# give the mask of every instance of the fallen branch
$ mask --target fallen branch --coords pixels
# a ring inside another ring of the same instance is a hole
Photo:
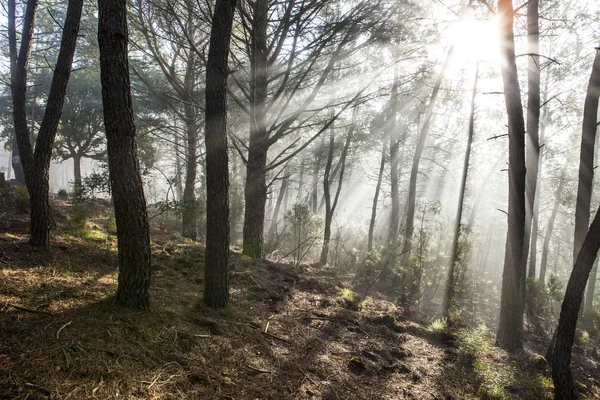
[[[246,366],[250,369],[259,373],[263,373],[274,374],[276,373],[273,371],[260,369],[252,366],[248,364]]]
[[[56,334],[56,339],[60,339],[59,338],[61,331],[72,323],[72,321],[69,321],[69,322],[65,324],[59,328]]]
[[[291,343],[291,341],[289,340],[278,336],[267,332],[261,332],[265,335],[270,337],[287,343]]]
[[[41,310],[31,309],[8,303],[6,305],[25,312],[41,314],[52,316],[53,314],[49,312]]]

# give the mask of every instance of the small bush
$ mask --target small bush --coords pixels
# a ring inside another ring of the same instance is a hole
[[[85,227],[85,224],[89,217],[89,214],[84,204],[78,203],[73,206],[71,213],[70,218],[71,223],[77,228],[81,228]]]
[[[506,397],[505,388],[513,382],[514,376],[514,368],[502,368],[498,370],[482,361],[478,360],[473,364],[477,373],[482,380],[481,384],[478,391],[479,396],[485,399],[505,399]]]
[[[16,207],[19,212],[28,214],[30,211],[30,199],[28,191],[25,187],[17,187],[14,191],[14,198]]]
[[[428,327],[428,331],[435,333],[443,333],[447,332],[448,328],[448,321],[446,317],[442,317],[433,321]]]
[[[457,336],[459,344],[459,348],[467,357],[475,357],[484,353],[490,349],[491,345],[490,341],[487,335],[487,328],[484,323],[478,326],[478,327],[470,329],[469,328],[461,329],[457,332]]]
[[[69,199],[69,194],[66,189],[60,189],[57,193],[58,200],[59,199],[64,201]]]

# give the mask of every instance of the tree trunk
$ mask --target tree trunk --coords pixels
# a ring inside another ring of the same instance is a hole
[[[82,186],[81,164],[81,156],[77,154],[73,155],[74,177],[74,187],[75,193],[77,193],[81,190]]]
[[[195,192],[197,173],[197,144],[198,128],[196,122],[196,106],[188,101],[184,106],[185,112],[187,144],[186,149],[186,176],[183,194],[182,225],[182,236],[192,240],[196,240],[198,236],[198,223],[197,216],[198,210]]]
[[[587,287],[585,298],[585,310],[592,310],[593,308],[595,287],[598,273],[598,259],[597,257],[594,266],[591,272],[589,281]]]
[[[31,143],[28,129],[22,127],[23,121],[19,120],[25,116],[19,115],[25,108],[24,99],[19,97],[25,95],[25,89],[16,89],[20,93],[12,97],[22,104],[15,106],[15,127],[22,126],[16,130],[20,154],[25,147],[28,157],[21,158],[24,168],[30,197],[31,213],[31,235],[29,241],[33,246],[45,248],[49,246],[51,223],[49,196],[49,171],[53,145],[61,115],[68,82],[70,75],[80,23],[83,0],[70,0],[68,5],[59,52],[53,75],[45,110],[38,134],[35,149],[35,153],[31,154]],[[20,71],[15,73],[15,76],[19,75],[18,84],[26,84],[26,72]],[[16,65],[17,69],[21,67],[26,68],[20,59]]]
[[[397,68],[394,68],[394,79],[391,91],[389,107],[387,119],[385,126],[386,133],[389,138],[390,160],[390,191],[391,203],[390,222],[388,236],[388,243],[391,249],[395,249],[398,241],[400,212],[399,179],[399,151],[400,143],[398,126],[397,122],[398,106],[398,88],[399,84]]]
[[[529,251],[529,242],[531,237],[532,221],[534,217],[534,208],[538,176],[540,146],[539,142],[540,100],[540,67],[539,46],[539,0],[530,0],[527,4],[527,20],[528,42],[528,94],[527,117],[527,137],[526,150],[527,154],[526,161],[526,215],[524,239],[524,247],[522,255],[523,268],[527,270],[527,258]],[[533,268],[529,268],[529,277],[535,278],[535,262]]]
[[[331,165],[333,157],[334,139],[334,124],[331,125],[328,159],[323,181],[324,185],[324,194],[326,205],[326,211],[323,244],[319,262],[320,265],[325,265],[328,261],[329,248],[331,236],[331,226],[341,191],[345,171],[346,161],[356,122],[356,108],[354,108],[352,124],[347,134],[347,138],[342,151],[338,165],[339,171],[338,183],[334,197],[332,202],[330,191],[330,179]],[[333,175],[336,175],[334,170]]]
[[[207,230],[205,270],[204,301],[208,306],[222,308],[227,307],[229,296],[228,267],[229,243],[229,212],[228,189],[229,183],[228,168],[227,129],[227,77],[229,46],[236,4],[236,0],[217,0],[215,5],[212,26],[206,76],[206,166],[207,188]]]
[[[461,225],[464,203],[466,184],[468,176],[469,163],[474,133],[475,111],[475,102],[477,90],[478,74],[478,65],[475,66],[475,75],[472,93],[472,99],[469,121],[467,146],[464,161],[458,201],[456,221],[455,220],[454,234],[451,252],[448,279],[443,307],[444,316],[448,316],[455,300],[456,286],[458,282],[459,265],[459,244],[461,232]]]
[[[368,252],[372,251],[373,247],[373,239],[376,220],[379,197],[385,165],[385,160],[386,144],[384,140],[383,142],[381,154],[381,159],[379,168],[378,177],[373,200],[371,217],[369,226],[368,239],[368,245],[367,250]]]
[[[508,211],[508,226],[503,275],[499,325],[496,343],[500,347],[511,352],[523,348],[523,324],[525,285],[525,269],[522,262],[524,246],[525,222],[525,177],[526,173],[525,156],[525,125],[514,50],[513,9],[511,0],[499,0],[498,9],[502,19],[501,24],[502,56],[502,74],[504,86],[504,92],[508,121],[509,143],[509,188]]]
[[[555,390],[555,398],[559,400],[569,400],[578,398],[570,368],[571,353],[574,340],[577,321],[584,294],[586,284],[598,252],[600,248],[600,208],[596,214],[580,248],[573,270],[569,279],[561,309],[552,361],[552,374]]]
[[[266,121],[266,107],[268,83],[268,54],[267,33],[269,0],[257,0],[252,4],[253,12],[251,50],[251,112],[253,116],[250,129],[250,141],[248,149],[248,159],[245,192],[245,212],[243,234],[243,254],[251,257],[260,258],[262,254],[265,209],[267,197],[266,176],[267,153],[269,148]]]
[[[529,276],[535,277],[537,270],[537,245],[539,233],[539,213],[541,189],[542,185],[542,180],[538,178],[536,185],[536,192],[537,194],[534,200],[532,221],[531,234],[531,241],[529,261]],[[544,143],[545,137],[545,122],[548,117],[548,108],[544,107],[543,115],[540,124],[540,142]],[[542,169],[543,147],[539,147],[538,160],[538,176],[542,177]],[[545,89],[545,94],[548,92]]]
[[[31,180],[34,161],[32,144],[27,119],[26,101],[28,66],[33,37],[36,13],[38,4],[37,0],[29,1],[23,18],[21,40],[20,47],[17,54],[16,21],[15,0],[8,0],[8,30],[10,57],[11,77],[11,91],[13,110],[13,114],[14,134],[17,142],[13,144],[17,149],[19,157],[19,163],[23,169],[25,181],[29,191],[31,188]]]
[[[594,169],[594,146],[596,138],[598,110],[600,93],[600,52],[597,51],[594,61],[585,100],[584,109],[581,146],[580,147],[580,159],[575,217],[574,240],[573,260],[577,260],[577,255],[588,230],[589,223]]]
[[[272,240],[276,232],[278,223],[278,219],[283,201],[284,198],[287,194],[287,187],[289,178],[284,170],[284,176],[281,181],[281,184],[277,199],[276,204],[274,211],[272,215],[271,222],[269,230],[269,240]]]
[[[553,231],[556,218],[561,201],[562,191],[564,184],[564,179],[561,178],[561,180],[555,194],[555,203],[550,217],[548,223],[544,240],[540,268],[539,282],[543,285],[545,285],[545,281],[547,270],[547,265],[551,236]]]
[[[403,254],[401,263],[404,267],[408,266],[411,254],[411,244],[414,225],[414,221],[416,198],[416,186],[419,167],[421,157],[425,144],[431,122],[433,118],[433,113],[437,100],[442,82],[445,75],[454,51],[453,45],[449,50],[441,70],[434,85],[430,101],[427,108],[424,118],[424,122],[419,134],[415,151],[413,158],[408,191],[407,208]]]
[[[126,4],[126,0],[99,0],[98,39],[100,53],[101,83],[110,177],[117,229],[119,268],[117,299],[122,305],[145,310],[149,305],[149,289],[151,279],[149,226],[142,181],[139,169],[135,136],[136,132],[133,115],[127,53],[128,36]]]

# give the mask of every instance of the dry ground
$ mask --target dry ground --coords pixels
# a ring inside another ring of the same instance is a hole
[[[73,229],[67,217],[61,218],[50,251],[38,251],[27,244],[26,217],[5,216],[0,231],[0,399],[403,399],[452,399],[485,397],[486,377],[474,367],[474,360],[462,354],[453,337],[428,330],[429,322],[390,302],[375,289],[359,310],[348,298],[351,276],[306,266],[300,271],[288,265],[247,259],[233,253],[231,264],[231,308],[221,312],[202,307],[203,245],[184,241],[178,236],[154,228],[152,235],[153,261],[152,310],[143,312],[119,308],[113,301],[117,278],[116,245],[107,220],[96,219],[81,229]],[[546,365],[533,354],[525,353],[514,359],[494,348],[479,358],[493,370],[510,370],[513,378],[504,391],[507,398],[539,399],[552,398]],[[578,363],[575,371],[588,398],[599,397],[598,370]],[[68,204],[58,208],[67,216]]]

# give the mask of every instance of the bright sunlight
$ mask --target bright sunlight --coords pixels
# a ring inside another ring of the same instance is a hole
[[[481,61],[492,62],[498,61],[499,51],[499,45],[498,22],[496,19],[477,19],[473,17],[468,17],[456,22],[450,26],[449,31],[450,38],[455,47],[455,60],[465,62]]]

